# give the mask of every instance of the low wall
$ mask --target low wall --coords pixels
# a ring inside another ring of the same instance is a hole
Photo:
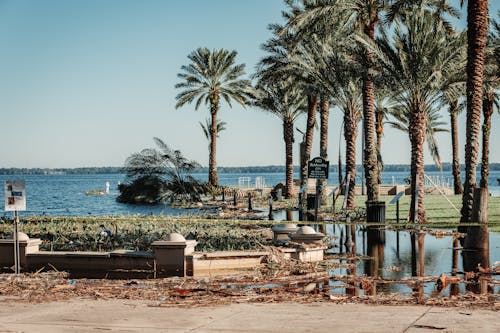
[[[153,252],[140,252],[125,250],[120,250],[109,252],[77,252],[55,251],[38,251],[41,240],[31,239],[20,242],[20,259],[22,271],[29,272],[56,270],[68,272],[71,278],[99,278],[120,279],[143,278],[157,278],[175,276],[187,276],[213,274],[231,270],[251,269],[260,266],[264,258],[271,254],[267,251],[229,251],[207,252],[193,252],[197,241],[189,240],[182,240],[177,233],[176,239],[152,242]],[[295,259],[301,261],[322,261],[325,247],[318,246],[313,248],[280,248],[283,257]],[[12,273],[14,240],[0,240],[0,270]]]
[[[262,264],[264,258],[269,255],[269,252],[261,251],[219,251],[215,252],[210,252],[206,253],[200,252],[196,252],[186,258],[191,266],[193,275],[204,275],[209,274],[215,271],[233,270],[255,268]]]
[[[7,271],[14,266],[14,241],[11,239],[0,239],[0,271]],[[26,270],[27,264],[26,260],[26,256],[31,253],[38,252],[41,241],[40,239],[25,239],[23,240],[19,240],[19,250],[20,266],[22,270]]]
[[[71,277],[78,278],[82,277],[91,278],[127,279],[132,278],[155,278],[155,261],[152,252],[140,252],[121,250],[112,252],[56,252],[42,251],[31,253],[26,256],[27,266],[26,271],[52,270],[65,271],[69,273]]]

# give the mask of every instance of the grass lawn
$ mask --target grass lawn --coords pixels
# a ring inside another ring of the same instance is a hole
[[[462,195],[450,195],[445,197],[441,195],[427,195],[424,199],[425,207],[427,214],[429,223],[436,224],[457,224],[460,220],[460,214]],[[488,212],[489,222],[491,226],[490,230],[495,231],[500,231],[500,197],[495,197],[489,196]],[[390,196],[381,196],[380,201],[386,201],[386,221],[391,222],[396,222],[396,204],[388,204],[394,196]],[[399,201],[400,217],[400,222],[405,222],[408,216],[411,196],[402,196]],[[356,207],[365,207],[366,196],[356,196]],[[337,199],[336,205],[336,209],[340,209],[342,205],[343,195]],[[457,211],[452,205],[453,204],[459,210]],[[448,200],[452,203],[450,204]]]

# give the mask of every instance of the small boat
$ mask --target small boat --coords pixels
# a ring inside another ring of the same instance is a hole
[[[500,186],[500,178],[497,178],[498,185]]]

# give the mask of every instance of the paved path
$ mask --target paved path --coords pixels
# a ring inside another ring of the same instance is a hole
[[[157,332],[167,332],[176,333],[193,332],[197,333],[206,332],[257,332],[261,333],[276,332],[344,332],[500,332],[500,313],[486,310],[470,310],[458,308],[444,308],[420,306],[377,306],[361,304],[330,304],[322,303],[305,305],[289,303],[271,304],[234,304],[227,306],[191,308],[158,306],[158,302],[114,300],[109,301],[77,300],[64,302],[33,304],[5,301],[0,301],[0,332]]]

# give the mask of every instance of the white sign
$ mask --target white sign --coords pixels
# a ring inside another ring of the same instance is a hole
[[[6,180],[4,185],[5,207],[5,211],[26,211],[26,193],[25,180]]]

